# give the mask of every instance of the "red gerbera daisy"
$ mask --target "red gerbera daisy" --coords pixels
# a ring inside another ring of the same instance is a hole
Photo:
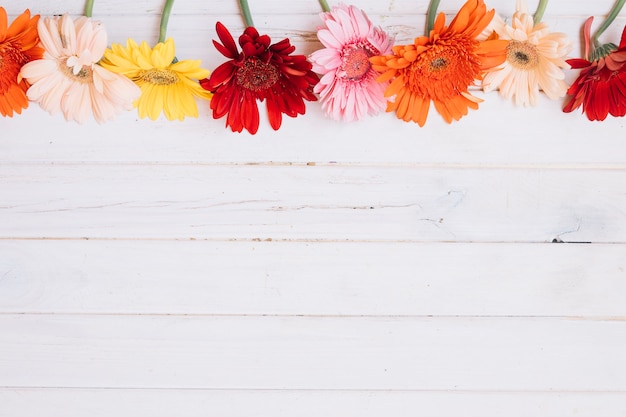
[[[313,101],[317,100],[312,89],[319,80],[311,70],[311,65],[304,55],[290,55],[295,49],[287,38],[272,45],[269,36],[260,34],[254,27],[247,27],[238,40],[243,51],[239,51],[232,36],[223,24],[218,22],[215,27],[221,43],[213,41],[217,50],[230,59],[214,70],[209,78],[200,81],[201,86],[214,94],[210,106],[213,111],[213,117],[217,119],[227,115],[226,124],[232,131],[241,132],[244,128],[252,134],[257,132],[259,124],[259,113],[256,100],[266,101],[267,110],[270,124],[275,131],[281,126],[283,113],[292,118],[305,113],[304,100]]]
[[[566,61],[574,69],[581,69],[581,73],[566,93],[571,96],[562,111],[570,113],[582,105],[582,110],[590,121],[600,121],[605,120],[608,114],[619,118],[626,114],[626,26],[623,31],[620,44],[617,48],[613,45],[606,45],[595,52],[598,56],[591,61],[584,59],[571,59]],[[587,52],[589,47],[589,29],[593,19],[589,17],[584,27],[584,33]]]
[[[9,27],[6,10],[0,6],[0,115],[12,117],[14,112],[20,115],[22,110],[28,107],[28,100],[26,96],[26,92],[29,86],[25,80],[18,80],[18,75],[23,65],[33,60],[40,59],[43,54],[43,49],[38,46],[39,41],[37,26],[39,15],[31,16],[28,9],[15,19]]]

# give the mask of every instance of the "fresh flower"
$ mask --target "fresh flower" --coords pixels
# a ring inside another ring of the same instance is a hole
[[[201,60],[186,60],[175,62],[175,48],[174,41],[170,38],[163,42],[158,44],[152,49],[145,41],[139,45],[132,39],[128,39],[125,47],[119,44],[113,44],[110,49],[106,50],[101,65],[106,68],[116,73],[125,75],[141,88],[141,96],[133,105],[138,108],[139,117],[156,120],[163,111],[168,120],[183,120],[185,116],[198,117],[198,109],[195,98],[209,99],[212,95],[200,86],[197,80],[206,78],[209,74],[208,70],[201,68]]]
[[[22,110],[28,108],[28,100],[26,96],[28,85],[25,80],[18,80],[19,73],[23,65],[33,60],[40,59],[43,54],[43,49],[38,46],[39,40],[37,32],[37,23],[40,15],[31,16],[28,8],[8,26],[8,18],[5,9],[0,6],[0,115],[12,117],[14,113],[21,114]]]
[[[413,44],[393,46],[393,55],[377,56],[370,58],[375,70],[382,73],[377,80],[381,82],[392,80],[384,95],[392,99],[388,104],[387,111],[396,111],[397,117],[405,121],[413,121],[423,126],[426,122],[431,100],[446,122],[450,123],[467,114],[469,108],[476,109],[482,100],[468,93],[468,87],[473,84],[475,79],[480,79],[485,71],[502,63],[506,58],[506,48],[508,41],[491,39],[481,42],[476,39],[492,20],[495,11],[487,11],[483,0],[467,0],[449,26],[445,27],[445,14],[439,13],[429,36],[416,37]]]
[[[276,131],[281,126],[283,113],[292,118],[305,113],[305,105],[304,100],[315,101],[316,97],[313,93],[313,88],[318,81],[317,76],[311,70],[311,65],[304,55],[290,55],[295,49],[287,38],[273,45],[268,35],[260,35],[254,27],[247,27],[238,40],[243,51],[239,51],[232,36],[223,24],[217,22],[216,29],[221,44],[214,40],[213,42],[217,50],[229,59],[213,71],[209,79],[199,80],[202,87],[214,93],[210,106],[215,120],[227,115],[226,124],[232,131],[241,132],[244,128],[252,134],[257,132],[260,122],[257,100],[266,101],[268,116],[271,127]]]
[[[579,58],[567,60],[573,69],[581,69],[580,75],[570,87],[567,92],[570,97],[563,110],[568,113],[582,106],[582,110],[590,121],[600,121],[605,120],[608,114],[619,118],[626,114],[626,26],[622,33],[620,44],[616,49],[614,45],[606,45],[596,51],[600,52],[591,60]],[[584,25],[584,33],[587,56],[590,42],[590,28],[593,18],[589,18]]]
[[[535,105],[541,88],[550,99],[557,99],[563,97],[568,87],[564,81],[565,77],[562,68],[568,67],[564,59],[573,48],[566,33],[550,32],[548,25],[544,23],[534,24],[532,15],[528,14],[526,0],[518,0],[517,9],[513,16],[511,25],[506,25],[501,18],[496,17],[492,25],[499,38],[508,41],[506,61],[485,76],[482,83],[484,91],[499,89],[499,94],[508,99],[513,99],[516,105]]]
[[[380,83],[376,81],[378,74],[371,66],[369,58],[373,56],[391,54],[392,39],[379,27],[373,26],[365,13],[356,7],[341,5],[321,14],[325,25],[317,31],[317,37],[326,48],[313,52],[310,56],[314,71],[322,76],[314,91],[320,95],[322,107],[329,116],[336,120],[350,121],[363,118],[366,114],[374,114],[385,109],[387,103],[383,93],[389,82]]]
[[[23,66],[20,74],[32,85],[27,92],[28,99],[39,103],[42,108],[52,114],[62,112],[67,120],[74,120],[81,123],[87,120],[90,114],[100,123],[111,119],[122,110],[132,108],[132,103],[140,94],[139,88],[126,77],[109,71],[96,63],[102,58],[107,44],[107,36],[103,24],[82,16],[74,20],[66,13],[61,17],[50,17],[41,19],[38,23],[38,30],[45,53],[43,59],[32,61]]]

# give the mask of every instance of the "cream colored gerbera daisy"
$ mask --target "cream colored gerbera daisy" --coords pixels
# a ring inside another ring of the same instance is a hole
[[[132,102],[140,95],[140,89],[126,78],[105,69],[97,64],[104,52],[107,42],[107,34],[102,24],[84,16],[74,20],[66,14],[61,17],[48,17],[38,20],[38,33],[45,52],[43,58],[26,63],[21,69],[20,76],[27,80],[31,85],[27,92],[27,97],[31,100],[39,103],[42,108],[52,114],[62,112],[67,120],[74,120],[81,123],[87,120],[91,113],[98,123],[110,120],[123,109],[132,109]]]
[[[482,84],[484,91],[499,89],[500,95],[508,99],[513,99],[516,105],[535,105],[540,89],[551,99],[557,99],[564,96],[568,87],[565,83],[562,68],[569,67],[565,60],[566,56],[572,49],[571,42],[564,33],[550,32],[547,24],[543,23],[534,24],[532,15],[528,14],[526,0],[518,0],[516,10],[512,18],[511,25],[506,25],[502,18],[496,18],[492,24],[493,29],[500,39],[510,40],[507,50],[507,58],[505,62],[487,74],[484,78]]]
[[[142,92],[140,97],[133,105],[138,108],[140,118],[148,117],[153,120],[157,119],[162,111],[169,120],[183,120],[185,116],[198,117],[198,109],[195,98],[208,99],[213,95],[202,88],[198,81],[209,76],[209,71],[200,67],[202,61],[196,60],[186,60],[175,62],[175,48],[174,41],[170,38],[151,49],[145,41],[138,45],[133,39],[128,39],[126,47],[114,43],[111,48],[106,50],[104,59],[101,64],[106,68],[114,72],[125,75],[138,85]]]

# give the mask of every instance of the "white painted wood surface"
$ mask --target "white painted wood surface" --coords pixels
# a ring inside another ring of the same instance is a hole
[[[423,129],[387,114],[347,125],[325,119],[317,103],[309,104],[306,116],[286,120],[277,133],[264,120],[257,136],[232,133],[211,117],[205,102],[199,118],[180,122],[138,120],[135,113],[126,113],[110,124],[71,124],[31,106],[22,116],[0,121],[0,417],[46,416],[418,416],[626,416],[626,141],[623,118],[593,124],[579,114],[562,114],[562,103],[542,99],[536,108],[518,108],[493,94],[479,94],[487,101],[459,122],[448,126],[433,113]],[[235,2],[177,1],[168,27],[182,58],[200,58],[209,69],[223,61],[211,45],[215,21],[221,20],[236,32],[243,26]],[[290,36],[302,54],[316,50],[317,2],[251,1],[257,26],[277,39]],[[131,37],[154,43],[162,1],[97,0],[93,15],[106,23],[112,43]],[[427,2],[363,0],[358,4],[402,42],[422,33]],[[544,20],[573,38],[579,56],[579,28],[588,15],[606,15],[613,1],[551,0]],[[2,3],[12,17],[28,6],[36,14],[81,13],[82,2],[9,0]],[[509,17],[515,1],[494,0],[487,3]],[[626,19],[620,18],[602,39],[616,41]],[[463,1],[445,0],[440,8],[452,14]]]

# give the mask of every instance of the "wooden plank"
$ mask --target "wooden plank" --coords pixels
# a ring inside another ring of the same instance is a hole
[[[62,116],[52,117],[33,105],[22,116],[3,120],[3,133],[0,142],[0,161],[2,165],[33,162],[129,162],[221,163],[227,161],[242,163],[270,163],[405,164],[447,166],[469,165],[473,166],[580,167],[626,167],[624,148],[623,122],[622,118],[610,118],[601,124],[591,123],[582,115],[561,113],[559,103],[543,99],[540,107],[521,109],[492,93],[477,111],[455,124],[446,125],[435,113],[425,129],[399,121],[390,113],[350,124],[325,120],[317,103],[310,104],[305,116],[294,119],[286,118],[279,132],[271,130],[264,118],[258,135],[236,134],[224,129],[223,120],[213,120],[206,103],[200,104],[201,112],[199,119],[186,119],[182,124],[165,121],[136,120],[137,114],[131,112],[120,115],[116,122],[96,126],[94,122],[83,125],[65,122]],[[32,124],[46,124],[47,131],[24,140],[24,134]],[[524,124],[532,120],[540,129],[527,129]],[[393,135],[386,132],[393,125]]]
[[[626,411],[625,393],[549,393],[526,392],[522,393],[446,392],[330,391],[264,391],[158,390],[20,389],[0,389],[0,416],[35,415],[42,417],[110,417],[134,417],[138,416],[169,417],[173,416],[202,417],[209,415],[218,415],[224,417],[238,417],[248,415],[263,417],[290,417],[295,414],[302,417],[330,416],[340,414],[345,417],[376,417],[390,415],[401,417],[412,417],[418,414],[442,416],[491,417],[543,417],[566,416],[589,417],[622,417]]]
[[[626,321],[622,319],[609,320],[526,318],[427,318],[257,317],[162,316],[11,315],[0,315],[0,386],[18,387],[212,389],[437,390],[524,391],[626,391]]]
[[[0,238],[158,238],[203,239],[405,240],[420,241],[550,242],[554,240],[585,242],[624,242],[626,237],[626,170],[498,169],[452,169],[401,167],[287,166],[189,165],[17,165],[0,167]]]
[[[520,244],[439,244],[393,243],[149,241],[53,241],[0,241],[0,313],[172,314],[259,315],[299,315],[504,316],[551,316],[626,317],[626,245]]]

